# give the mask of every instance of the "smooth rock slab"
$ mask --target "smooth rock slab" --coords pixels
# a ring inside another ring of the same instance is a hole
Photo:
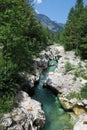
[[[73,129],[74,130],[87,130],[87,114],[83,114],[79,116],[78,120],[75,125]]]

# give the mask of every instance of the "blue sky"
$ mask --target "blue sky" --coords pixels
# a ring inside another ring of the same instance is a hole
[[[57,21],[59,23],[65,23],[67,19],[68,14],[72,6],[73,8],[74,4],[75,6],[76,0],[34,0],[34,7],[39,13],[44,14],[50,18],[54,21]],[[87,0],[84,0],[84,4],[87,5]]]

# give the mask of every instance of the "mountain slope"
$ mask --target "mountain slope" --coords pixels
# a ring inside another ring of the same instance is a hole
[[[42,14],[40,14],[36,13],[36,15],[37,19],[41,22],[43,26],[47,27],[50,31],[55,32],[57,32],[63,29],[64,25],[65,24],[59,23],[55,23],[57,22],[53,21],[48,17]]]

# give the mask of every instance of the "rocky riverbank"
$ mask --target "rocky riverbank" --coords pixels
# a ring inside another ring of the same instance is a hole
[[[66,109],[73,109],[75,112],[74,105],[76,108],[76,104],[79,108],[79,106],[85,108],[86,110],[87,106],[87,101],[86,97],[85,99],[83,98],[87,96],[85,95],[87,94],[81,95],[81,91],[83,87],[87,85],[87,80],[85,78],[87,75],[87,70],[86,66],[87,64],[84,62],[80,60],[80,58],[75,55],[74,52],[64,52],[64,49],[63,48],[59,46],[59,48],[62,48],[62,51],[59,53],[60,57],[58,60],[58,64],[57,67],[54,72],[49,72],[49,74],[45,82],[45,86],[50,88],[54,88],[58,93],[59,99],[61,103],[65,110]],[[57,46],[58,52],[59,50]],[[76,113],[77,115],[79,114],[77,113]]]
[[[7,113],[9,114],[0,115],[0,125],[4,126],[4,128],[2,129],[7,130],[41,130],[43,127],[45,123],[45,117],[44,113],[41,108],[41,103],[30,98],[26,92],[21,91],[17,94],[15,106],[12,111],[13,112]]]
[[[49,75],[48,75],[46,80],[45,81],[44,86],[47,87],[53,91],[57,91],[55,92],[59,94],[58,95],[59,99],[62,106],[65,110],[71,110],[78,116],[84,113],[87,113],[87,78],[87,61],[83,61],[79,58],[81,57],[76,56],[74,52],[71,51],[65,52],[63,47],[62,46],[58,46],[54,45],[46,48],[46,50],[42,51],[38,57],[39,58],[35,59],[34,65],[36,72],[37,75],[35,76],[39,77],[39,76],[43,71],[44,70],[49,66],[49,61],[53,59],[57,61],[58,63],[58,64],[54,72],[49,72]],[[74,128],[74,130],[78,130],[76,129]]]
[[[49,72],[49,73],[44,83],[44,87],[47,87],[53,91],[55,91],[58,96],[58,97],[63,108],[67,111],[73,111],[78,117],[77,121],[73,129],[74,130],[86,130],[87,128],[87,61],[83,61],[78,57],[76,56],[74,52],[70,51],[69,52],[65,52],[63,47],[61,46],[53,45],[48,47],[40,53],[36,59],[34,59],[34,64],[33,64],[35,71],[34,75],[31,75],[27,73],[23,72],[22,76],[23,75],[26,76],[26,81],[24,85],[22,90],[27,91],[25,92],[21,91],[18,92],[21,92],[17,94],[16,102],[16,106],[14,108],[11,113],[2,115],[0,115],[0,124],[4,125],[5,129],[8,130],[13,130],[11,129],[20,130],[38,130],[42,129],[42,128],[45,123],[45,118],[44,113],[41,109],[41,104],[38,102],[30,98],[26,92],[30,94],[31,95],[33,90],[34,93],[34,84],[38,81],[41,74],[43,72],[51,65],[52,67],[52,64],[50,64],[50,61],[55,60],[53,61],[59,62],[58,63],[55,70],[53,72]],[[78,125],[79,123],[79,127]]]

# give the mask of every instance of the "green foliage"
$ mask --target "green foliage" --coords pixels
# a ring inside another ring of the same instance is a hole
[[[67,99],[69,99],[69,100],[74,98],[81,99],[81,97],[80,93],[72,92],[68,95],[67,94]]]
[[[81,64],[80,62],[77,67],[76,67],[74,72],[75,78],[80,77],[85,78],[83,79],[87,80],[87,75],[86,68],[84,68]]]
[[[75,67],[75,74],[74,72],[75,76],[76,77],[82,77],[82,76],[84,73],[82,69],[82,67],[80,63],[77,67],[76,69]]]
[[[76,69],[75,74],[75,76],[76,78],[80,76],[81,69],[80,71],[80,69]]]
[[[86,16],[87,12],[87,6],[86,6],[83,11],[83,12],[80,17],[80,21],[79,28],[81,36],[80,40],[80,44],[79,48],[81,53],[82,58],[87,58],[87,14]]]
[[[77,0],[76,3],[75,7],[76,11],[79,11],[79,14],[80,12],[83,8],[83,0]]]
[[[8,93],[8,95],[9,97],[8,97],[4,95],[4,97],[2,98],[0,98],[0,113],[3,113],[1,114],[6,113],[7,113],[11,111],[13,107],[14,103],[14,97],[10,96],[9,95]]]
[[[54,33],[52,37],[53,37],[53,41],[57,44],[62,45],[63,35],[63,30],[60,31],[55,33]]]
[[[76,53],[76,55],[80,55],[83,58],[87,58],[87,6],[84,7],[83,2],[83,0],[77,0],[76,3],[75,7],[72,7],[69,13],[67,23],[66,21],[65,27],[63,33],[63,37],[62,37],[63,39],[62,40],[64,44],[65,50],[74,50]]]
[[[87,80],[87,74],[82,76],[84,77],[83,78],[86,80]]]
[[[82,87],[81,91],[79,93],[73,92],[72,92],[67,96],[67,100],[68,98],[69,100],[75,98],[80,99],[78,100],[85,99],[87,98],[87,85],[83,86],[85,87]]]
[[[0,130],[4,130],[4,128],[1,124],[0,126]]]
[[[87,83],[81,90],[81,96],[84,100],[84,98],[87,99]]]
[[[13,100],[10,100],[11,96],[14,97],[15,89],[17,89],[15,84],[19,83],[18,80],[19,73],[25,71],[29,72],[33,71],[32,67],[33,59],[38,53],[48,45],[50,44],[52,39],[51,34],[47,29],[43,28],[41,24],[35,18],[33,9],[31,6],[31,0],[0,0],[0,112],[5,112],[9,111],[13,103],[14,99],[13,97]],[[9,96],[9,101],[8,99]]]
[[[65,68],[64,73],[65,74],[70,71],[74,69],[74,67],[71,63],[67,61],[65,64],[64,70]]]

